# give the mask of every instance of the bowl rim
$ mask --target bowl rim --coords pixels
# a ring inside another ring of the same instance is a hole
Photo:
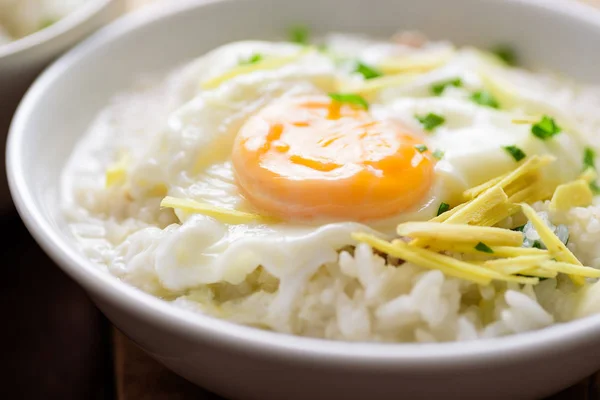
[[[202,339],[223,347],[250,354],[280,358],[284,357],[309,363],[318,362],[325,365],[391,368],[406,365],[413,367],[430,367],[434,364],[440,367],[453,367],[488,363],[490,359],[500,362],[507,359],[526,359],[542,352],[573,349],[600,335],[600,314],[562,324],[558,324],[539,330],[502,337],[470,341],[426,344],[420,343],[373,343],[337,341],[296,336],[261,330],[178,308],[121,281],[94,265],[75,249],[69,246],[65,237],[46,220],[44,211],[36,205],[33,194],[26,182],[22,157],[28,146],[26,125],[30,115],[35,112],[39,100],[50,85],[80,60],[89,56],[95,47],[117,40],[121,36],[162,19],[175,20],[189,9],[214,7],[241,0],[183,0],[175,4],[158,4],[121,17],[72,49],[46,69],[29,90],[18,108],[9,132],[6,155],[6,163],[10,190],[17,209],[26,226],[36,241],[55,262],[84,288],[106,301],[117,304],[119,308],[190,340]],[[527,7],[545,8],[575,22],[593,24],[600,37],[600,17],[584,4],[568,4],[562,1],[548,2],[544,0],[502,0],[504,4],[517,3]]]
[[[45,28],[13,41],[0,46],[0,61],[8,58],[39,47],[62,36],[67,34],[73,29],[90,21],[96,15],[116,0],[92,0],[82,4],[66,16],[49,26]]]

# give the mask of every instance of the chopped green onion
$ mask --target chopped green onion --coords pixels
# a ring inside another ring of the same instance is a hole
[[[595,182],[591,182],[589,185],[589,186],[591,190],[594,195],[599,195],[600,193],[600,186]]]
[[[247,65],[254,64],[262,60],[263,58],[263,56],[261,54],[257,53],[255,53],[247,59],[239,62],[239,65]]]
[[[420,153],[422,153],[428,150],[427,146],[423,144],[419,144],[414,146]]]
[[[525,224],[524,224],[520,226],[518,226],[512,229],[514,231],[516,231],[523,232],[525,227]]]
[[[487,91],[483,90],[472,94],[471,99],[474,102],[482,106],[485,106],[493,108],[499,108],[500,106],[496,99]]]
[[[552,137],[561,132],[561,128],[555,123],[554,119],[548,116],[544,115],[540,121],[532,126],[531,131],[535,136],[542,140],[546,140]]]
[[[441,160],[443,158],[444,154],[444,152],[438,149],[436,149],[432,154],[434,158],[438,159],[436,160]]]
[[[307,45],[309,42],[309,31],[307,27],[302,25],[300,25],[293,27],[290,31],[290,41],[291,41],[298,44]]]
[[[587,146],[584,150],[584,157],[583,159],[584,169],[589,168],[595,168],[595,158],[596,156],[594,150]]]
[[[445,90],[448,86],[461,87],[462,87],[462,80],[459,78],[455,78],[453,79],[448,80],[441,82],[440,82],[431,86],[431,91],[434,95],[438,96],[442,95]]]
[[[488,253],[493,253],[493,250],[488,246],[482,242],[479,242],[475,247],[475,249],[481,252]]]
[[[438,216],[449,210],[450,208],[449,204],[442,202],[439,206],[437,213],[437,217]]]
[[[513,157],[516,162],[517,162],[521,160],[526,157],[526,154],[519,148],[516,146],[512,145],[510,146],[504,146],[503,149]]]
[[[329,97],[335,101],[340,103],[344,103],[358,106],[365,109],[369,108],[368,102],[361,96],[356,94],[346,93],[347,94],[341,93],[329,93]]]
[[[492,51],[493,53],[508,65],[513,66],[517,64],[518,58],[515,49],[507,45],[497,45]]]
[[[532,245],[532,248],[541,249],[543,249],[544,248],[541,241],[537,240],[535,240]]]
[[[415,115],[415,117],[423,126],[426,131],[432,131],[432,130],[445,122],[445,118],[439,115],[432,113],[428,113],[427,115],[421,116]]]
[[[515,274],[515,276],[523,277],[528,278],[536,278],[540,281],[538,282],[544,281],[548,279],[550,279],[549,278],[533,276],[529,275],[521,274],[517,273],[519,274]]]
[[[382,76],[382,73],[376,69],[357,60],[354,72],[355,72],[362,74],[365,80],[376,78]]]

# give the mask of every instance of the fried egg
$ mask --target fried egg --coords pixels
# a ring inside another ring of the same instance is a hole
[[[106,263],[112,272],[135,285],[155,293],[177,295],[197,286],[217,283],[240,284],[260,266],[279,281],[279,293],[269,309],[274,324],[281,324],[304,285],[319,267],[337,261],[339,248],[356,245],[351,236],[356,230],[391,236],[399,222],[427,220],[435,216],[442,204],[459,204],[463,191],[515,168],[518,162],[506,147],[515,146],[527,155],[553,154],[560,160],[547,176],[568,181],[581,171],[581,161],[574,156],[584,149],[576,134],[565,132],[546,142],[531,134],[531,124],[515,123],[526,111],[519,109],[499,109],[473,101],[473,94],[486,88],[478,71],[490,63],[470,50],[455,51],[450,45],[437,44],[427,51],[429,59],[443,55],[443,65],[360,95],[366,103],[340,100],[340,86],[367,90],[369,82],[347,67],[348,54],[366,64],[417,51],[398,45],[374,45],[348,36],[343,42],[338,35],[324,41],[330,54],[288,43],[240,42],[218,48],[179,72],[175,105],[153,134],[133,142],[107,136],[106,129],[97,129],[78,147],[69,169],[85,163],[95,145],[94,134],[114,143],[109,154],[129,153],[120,184],[106,192],[103,182],[89,182],[71,202],[92,198],[89,191],[106,193],[97,197],[129,199],[108,210],[108,217],[120,221],[130,218],[138,222],[108,238],[105,246],[96,247],[91,257]],[[156,203],[166,196],[258,216],[254,221],[229,223],[182,208],[160,209]],[[461,85],[447,85],[438,96],[431,93],[431,86],[458,78]],[[428,115],[434,115],[439,123],[434,126],[426,122]],[[97,162],[89,170],[106,169],[106,163]],[[65,192],[73,192],[72,184],[65,180]],[[83,241],[90,234],[75,232]],[[388,68],[401,68],[392,62]]]
[[[423,140],[389,118],[377,120],[366,110],[349,105],[344,105],[324,95],[305,97],[297,97],[271,104],[249,119],[237,134],[232,153],[232,159],[239,190],[250,202],[266,212],[284,219],[307,218],[322,218],[365,221],[397,215],[418,205],[432,184],[434,161],[424,146]]]

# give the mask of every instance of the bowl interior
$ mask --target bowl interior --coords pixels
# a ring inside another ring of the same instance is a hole
[[[152,12],[143,12],[127,17],[104,29],[75,48],[46,71],[29,92],[20,107],[10,132],[7,164],[13,197],[24,219],[42,245],[64,263],[63,267],[89,290],[105,290],[93,283],[94,267],[80,258],[74,261],[74,242],[68,232],[59,208],[60,173],[74,145],[98,112],[115,93],[127,89],[140,74],[167,70],[194,58],[219,45],[232,41],[246,39],[271,39],[284,36],[290,26],[298,23],[307,24],[315,34],[331,31],[343,31],[389,35],[400,29],[417,29],[436,39],[448,39],[457,43],[486,47],[501,43],[514,45],[526,65],[548,67],[587,82],[600,83],[600,52],[594,51],[600,38],[600,15],[584,6],[569,7],[532,0],[455,0],[451,1],[423,0],[417,2],[410,0],[307,0],[296,2],[284,2],[278,0],[210,1],[185,1],[175,4],[159,18]]]

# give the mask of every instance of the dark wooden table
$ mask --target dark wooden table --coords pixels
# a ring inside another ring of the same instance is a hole
[[[111,326],[96,309],[82,290],[53,264],[32,239],[17,215],[0,217],[0,226],[2,233],[2,278],[0,282],[0,314],[2,321],[0,332],[0,342],[2,346],[2,355],[0,399],[111,399],[115,391],[110,334]],[[11,393],[12,397],[3,396],[3,392]]]
[[[4,273],[0,285],[0,314],[5,322],[0,330],[0,341],[3,345],[0,398],[22,399],[147,400],[219,400],[219,397],[193,385],[167,370],[140,350],[131,342],[112,327],[97,310],[82,290],[53,264],[32,239],[17,216],[11,215],[0,218],[3,235],[2,257]],[[552,397],[551,399],[600,400],[599,378],[595,376],[586,378],[576,385]]]

